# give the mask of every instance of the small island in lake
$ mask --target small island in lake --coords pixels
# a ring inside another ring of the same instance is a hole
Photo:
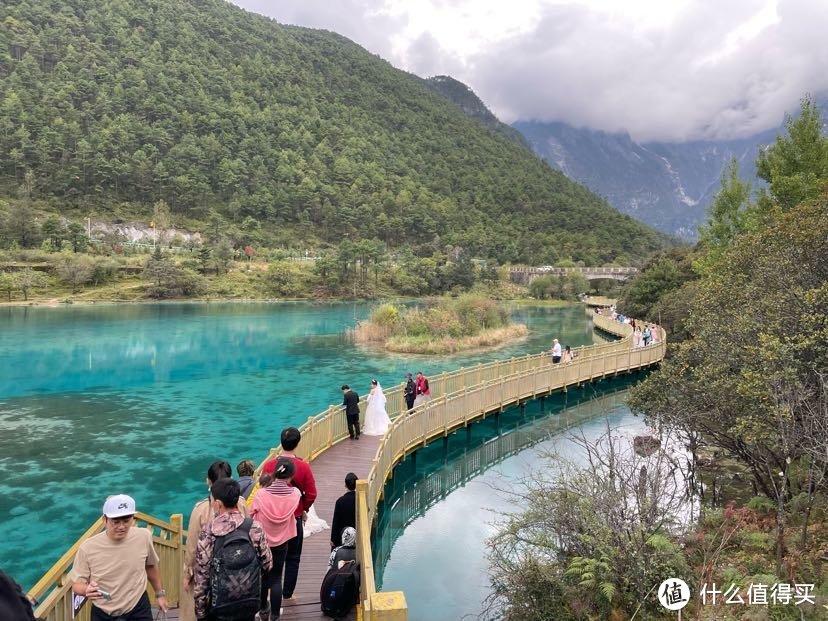
[[[442,298],[429,302],[425,308],[401,308],[389,303],[383,304],[374,311],[368,321],[362,322],[352,331],[356,342],[382,345],[388,351],[404,353],[441,354],[505,344],[528,334],[527,325],[512,323],[506,309],[496,301],[477,295],[464,295],[457,298]]]

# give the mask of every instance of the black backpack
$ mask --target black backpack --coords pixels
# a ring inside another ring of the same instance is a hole
[[[259,609],[262,579],[261,565],[257,552],[250,539],[249,533],[252,523],[252,518],[246,518],[238,528],[224,536],[216,537],[210,568],[210,613],[217,619],[225,620],[250,619]]]
[[[359,600],[359,573],[356,561],[346,561],[342,567],[338,568],[336,562],[323,579],[320,591],[321,610],[325,615],[336,619],[346,617]]]

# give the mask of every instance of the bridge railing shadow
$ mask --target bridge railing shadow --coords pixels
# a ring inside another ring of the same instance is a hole
[[[380,621],[384,618],[399,619],[395,611],[405,610],[403,594],[376,593],[370,535],[385,481],[395,464],[410,452],[434,439],[489,413],[552,391],[655,364],[663,358],[666,345],[664,331],[659,327],[658,343],[644,348],[632,348],[632,327],[596,314],[592,319],[594,327],[620,338],[615,342],[576,348],[576,359],[570,363],[553,365],[547,352],[491,362],[430,377],[432,400],[408,412],[405,407],[402,384],[386,393],[388,411],[394,421],[378,447],[369,476],[357,485],[358,556],[362,565],[361,604],[364,619]],[[72,601],[67,575],[77,548],[84,539],[98,532],[99,526],[94,524],[61,558],[30,591],[35,598],[47,597],[37,610],[39,616],[50,621],[72,618]],[[310,461],[348,436],[343,407],[331,405],[326,411],[308,418],[300,427],[303,439],[297,454]],[[141,518],[159,533],[156,537],[164,555],[180,555],[185,538],[181,526],[181,515],[174,515],[168,523],[142,514]],[[180,556],[161,561],[165,585],[180,584],[182,567]],[[257,475],[266,460],[280,454],[280,446],[271,449],[257,470]],[[359,408],[364,415],[367,402],[363,398]]]
[[[598,394],[592,391],[578,395],[573,405],[568,402],[558,405],[549,405],[531,414],[526,414],[523,407],[519,416],[512,410],[513,416],[507,421],[497,420],[496,428],[487,428],[487,432],[471,439],[471,434],[458,436],[453,450],[447,442],[442,443],[442,450],[437,450],[443,463],[425,474],[412,465],[409,472],[405,472],[404,463],[414,463],[409,460],[396,466],[393,475],[385,485],[384,499],[378,507],[376,533],[373,542],[373,558],[378,584],[382,582],[382,571],[396,542],[408,525],[454,491],[508,458],[547,440],[554,434],[559,434],[604,413],[609,409],[623,403],[626,386],[610,388],[608,394]]]

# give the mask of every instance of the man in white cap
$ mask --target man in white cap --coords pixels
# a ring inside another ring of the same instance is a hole
[[[150,530],[134,527],[135,501],[128,495],[116,495],[108,497],[103,507],[104,531],[86,540],[80,545],[70,573],[73,592],[90,600],[92,604],[91,621],[152,621],[151,609],[146,590],[147,580],[153,586],[159,609],[166,612],[168,607],[165,591],[162,587],[158,556],[153,546]]]

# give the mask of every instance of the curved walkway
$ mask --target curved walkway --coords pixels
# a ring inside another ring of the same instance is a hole
[[[387,392],[387,408],[394,422],[383,438],[363,437],[359,442],[348,441],[345,417],[341,407],[332,406],[300,427],[303,437],[296,453],[311,461],[319,489],[316,512],[329,523],[336,498],[344,492],[344,475],[351,470],[359,474],[357,509],[358,554],[362,569],[360,608],[364,618],[378,621],[407,619],[403,593],[377,593],[375,588],[370,533],[385,481],[398,461],[436,437],[440,437],[479,418],[517,403],[572,386],[656,364],[665,356],[665,333],[659,328],[658,344],[632,349],[630,326],[590,313],[595,327],[621,338],[614,342],[575,349],[577,356],[573,363],[552,365],[547,352],[482,364],[429,378],[433,400],[411,412],[405,411],[401,385]],[[284,618],[323,618],[319,608],[318,589],[326,569],[329,549],[329,531],[305,539],[296,602],[287,602]],[[72,601],[67,576],[75,550],[82,540],[100,530],[99,520],[87,532],[31,590],[30,594],[43,600],[36,613],[45,621],[60,621],[71,618]],[[176,514],[168,524],[147,516],[140,516],[154,531],[156,545],[162,547],[162,574],[170,601],[177,602],[181,571],[182,517]],[[85,606],[78,619],[89,619]],[[271,450],[266,460],[281,452],[277,448]],[[365,400],[359,404],[364,414]]]

